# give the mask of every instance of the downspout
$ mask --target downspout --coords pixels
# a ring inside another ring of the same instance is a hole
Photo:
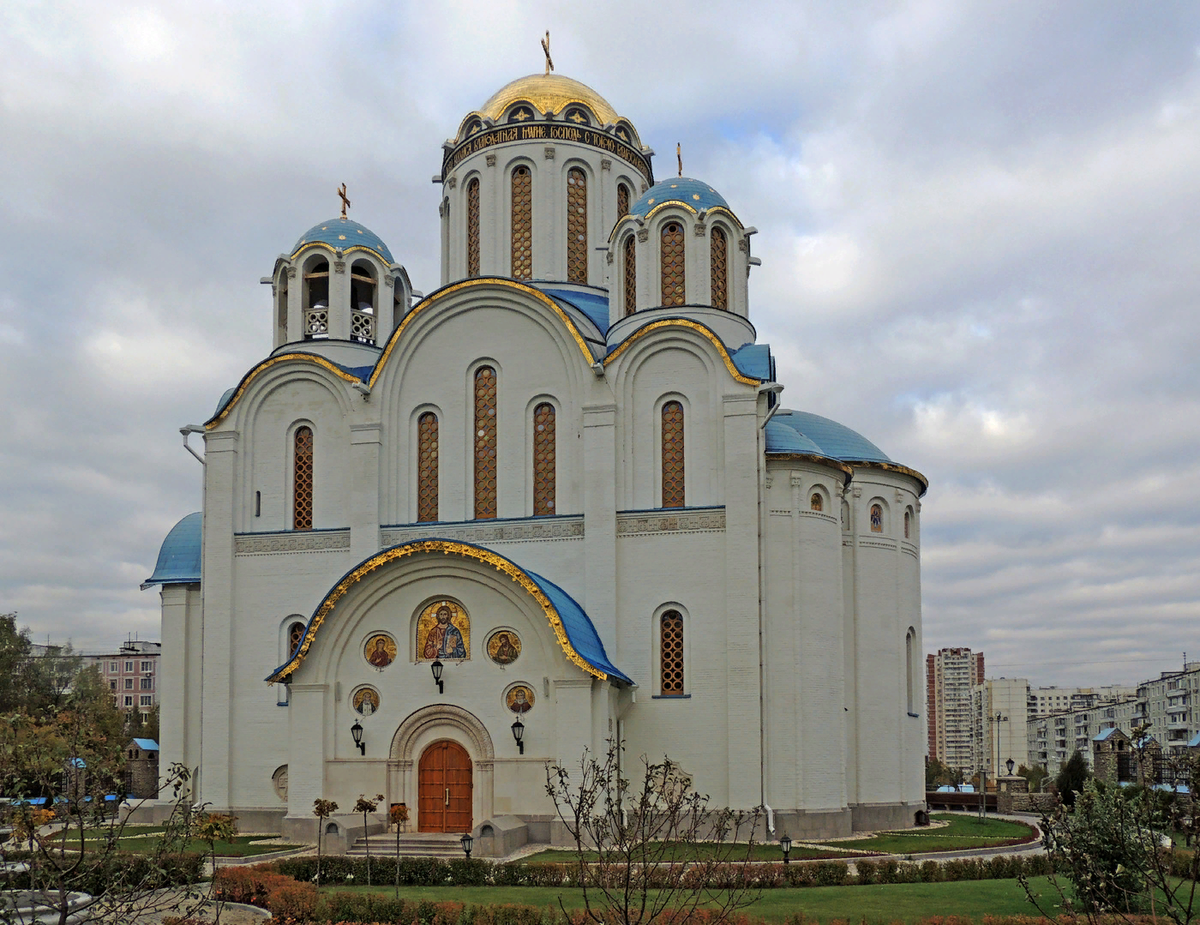
[[[765,670],[764,635],[766,525],[766,509],[765,498],[766,484],[765,429],[768,423],[781,406],[779,396],[785,387],[780,383],[765,382],[758,387],[758,394],[768,394],[768,403],[773,395],[775,399],[774,406],[770,407],[760,426],[762,434],[762,464],[758,469],[758,646],[759,671],[760,803],[766,814],[768,832],[773,836],[775,832],[774,810],[766,801],[765,786]]]
[[[196,433],[205,434],[205,428],[200,425],[190,424],[180,428],[180,432],[182,436],[184,448],[199,461],[201,465],[205,465],[205,458],[198,453],[189,445],[189,436]]]

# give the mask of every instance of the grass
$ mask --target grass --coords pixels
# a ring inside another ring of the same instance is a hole
[[[229,841],[216,841],[213,846],[217,857],[247,857],[298,848],[303,846],[285,844],[255,845],[250,842],[264,840],[262,835],[237,836]],[[149,854],[158,851],[164,827],[160,826],[126,827],[116,842],[118,850],[139,854]],[[210,847],[209,842],[199,839],[191,839],[183,846],[183,852],[209,855]],[[88,830],[85,837],[90,848],[96,840],[106,838],[107,831]],[[78,830],[74,829],[68,836],[65,847],[69,850],[78,846]]]
[[[932,829],[906,830],[887,832],[864,838],[826,843],[840,847],[865,851],[877,851],[892,854],[913,854],[994,846],[1028,838],[1033,834],[1033,829],[1025,824],[999,819],[982,820],[974,815],[943,813],[932,816],[934,821],[947,821],[949,825]]]

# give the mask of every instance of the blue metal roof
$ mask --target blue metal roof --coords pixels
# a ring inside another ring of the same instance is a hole
[[[581,657],[594,667],[619,680],[632,685],[633,681],[609,662],[604,646],[589,617],[579,604],[565,591],[553,583],[533,572],[525,572],[551,601],[559,615],[572,646]]]
[[[143,584],[143,588],[155,584],[199,583],[201,578],[202,513],[194,512],[181,519],[171,530],[161,545],[154,573]]]
[[[770,346],[766,344],[746,343],[731,353],[731,358],[736,368],[745,375],[765,381],[772,381]]]
[[[569,302],[586,315],[596,326],[601,333],[606,332],[609,326],[609,301],[607,295],[571,290],[563,290],[538,286],[541,291],[554,298]]]
[[[216,417],[224,408],[232,398],[236,392],[236,387],[231,387],[223,393],[213,413],[212,417]]]
[[[1093,742],[1099,742],[1104,741],[1113,736],[1118,731],[1117,727],[1109,727],[1093,737]]]
[[[133,737],[132,742],[139,748],[146,751],[159,751],[159,744],[153,739]]]
[[[1187,743],[1189,747],[1200,747],[1200,731]]]
[[[792,453],[809,454],[821,456],[825,455],[818,446],[806,437],[800,434],[776,415],[766,426],[766,453]]]
[[[676,177],[659,182],[644,193],[630,208],[630,214],[644,218],[656,207],[666,202],[682,203],[697,212],[715,207],[730,208],[724,198],[706,183],[692,178]]]
[[[346,250],[355,246],[367,248],[389,265],[394,263],[392,255],[385,243],[376,235],[364,226],[352,220],[338,217],[315,225],[300,238],[290,254],[294,256],[304,246],[315,243],[324,243],[337,250]]]
[[[842,424],[815,414],[782,408],[775,417],[818,446],[822,455],[843,461],[892,463],[891,459],[869,440]]]

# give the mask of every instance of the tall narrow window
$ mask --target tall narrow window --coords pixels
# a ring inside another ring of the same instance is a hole
[[[305,339],[323,339],[329,337],[329,266],[328,261],[322,260],[309,265],[304,274],[305,286]]]
[[[905,540],[910,538],[911,522],[911,512],[907,510],[904,513],[903,524],[904,536]]]
[[[532,181],[530,169],[525,166],[519,166],[513,171],[511,181],[511,251],[512,276],[517,279],[532,279]]]
[[[711,304],[712,308],[728,309],[728,246],[726,234],[721,228],[713,227],[710,250]]]
[[[823,509],[823,496],[819,493],[812,493],[810,500],[810,510],[817,512],[821,512]]]
[[[569,281],[587,284],[588,279],[587,202],[586,174],[580,169],[573,168],[568,171],[567,186],[567,268]]]
[[[293,655],[303,639],[305,631],[305,624],[300,622],[295,622],[289,627],[288,636],[288,656]]]
[[[547,516],[555,514],[556,474],[555,413],[554,406],[549,403],[540,403],[534,410],[533,463],[533,515],[538,516]]]
[[[625,315],[633,314],[636,309],[636,291],[637,287],[636,268],[635,238],[632,233],[625,238],[623,249],[624,295],[624,309]]]
[[[684,234],[682,224],[678,222],[668,222],[663,226],[661,234],[661,305],[666,306],[684,305],[685,300]]]
[[[375,344],[375,308],[376,288],[374,271],[366,261],[358,261],[351,267],[351,340],[362,343]]]
[[[298,427],[294,434],[293,524],[294,530],[308,530],[312,528],[313,520],[313,432],[308,426]]]
[[[495,518],[497,513],[497,379],[495,370],[484,365],[475,372],[475,389],[474,516],[478,519]]]
[[[677,401],[665,402],[662,408],[661,440],[662,474],[662,507],[681,507],[685,505],[684,436],[684,418],[682,404]]]
[[[660,621],[660,693],[664,696],[683,695],[684,689],[683,618],[679,612],[671,610],[663,614]]]
[[[882,507],[878,504],[873,504],[870,508],[870,528],[872,532],[883,532],[883,514]]]
[[[910,628],[906,634],[905,647],[907,713],[915,714],[914,675],[914,631]]]
[[[418,499],[417,522],[434,522],[438,521],[439,480],[438,417],[432,412],[424,412],[418,419]]]
[[[630,199],[630,192],[628,187],[624,183],[620,183],[617,189],[617,220],[629,213]]]
[[[478,277],[480,273],[480,182],[478,178],[474,178],[468,183],[466,192],[467,208],[467,277]]]

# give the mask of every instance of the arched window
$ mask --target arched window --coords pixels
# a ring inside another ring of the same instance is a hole
[[[664,696],[677,696],[684,694],[684,660],[683,637],[683,618],[679,612],[672,610],[664,613],[660,620],[660,694]]]
[[[661,305],[666,306],[684,305],[685,300],[685,281],[684,236],[682,223],[677,222],[668,222],[663,226],[661,234]]]
[[[630,189],[623,183],[619,183],[617,189],[617,220],[629,213],[630,199]]]
[[[587,201],[586,175],[582,169],[573,168],[568,171],[567,184],[567,273],[569,281],[586,284],[588,280]]]
[[[870,508],[870,526],[871,532],[875,532],[879,533],[883,532],[883,513],[881,505],[877,504],[872,504]]]
[[[305,627],[304,623],[298,621],[291,624],[288,630],[288,647],[287,656],[289,657],[293,655],[303,639],[305,631]]]
[[[534,410],[533,461],[533,515],[538,516],[547,516],[555,514],[556,475],[555,408],[551,403],[541,403]]]
[[[823,510],[823,497],[819,492],[815,492],[811,495],[810,502],[810,509],[813,511],[819,512]]]
[[[474,453],[474,516],[478,519],[496,518],[497,513],[497,377],[494,368],[483,366],[475,372],[474,428],[475,432]]]
[[[305,425],[296,429],[294,436],[293,530],[308,530],[312,528],[313,520],[313,453],[314,443],[312,430]]]
[[[910,628],[906,634],[905,645],[906,685],[907,713],[915,714],[915,696],[914,685],[915,681],[914,650],[914,631]]]
[[[323,339],[329,337],[329,264],[325,259],[311,264],[304,274],[305,286],[305,339]]]
[[[710,250],[711,307],[721,309],[728,309],[728,244],[725,232],[720,227],[714,227],[712,231]]]
[[[904,539],[910,539],[911,521],[911,511],[907,510],[904,513],[903,521]]]
[[[530,169],[526,166],[519,166],[512,172],[511,183],[511,253],[512,277],[518,279],[532,279],[532,181]]]
[[[376,283],[374,271],[366,261],[360,261],[353,264],[351,271],[351,339],[360,343],[375,344],[375,303]]]
[[[480,276],[480,181],[477,177],[470,180],[466,191],[467,213],[466,233],[467,241],[467,277],[476,277]]]
[[[624,295],[624,312],[626,316],[634,313],[636,309],[636,290],[637,286],[635,240],[634,234],[630,234],[625,238],[623,249]]]
[[[661,415],[662,507],[682,507],[685,503],[684,429],[684,418],[682,404],[677,401],[670,401],[663,404]]]
[[[434,522],[438,521],[439,480],[438,417],[432,412],[424,412],[418,419],[418,489],[417,522]]]

